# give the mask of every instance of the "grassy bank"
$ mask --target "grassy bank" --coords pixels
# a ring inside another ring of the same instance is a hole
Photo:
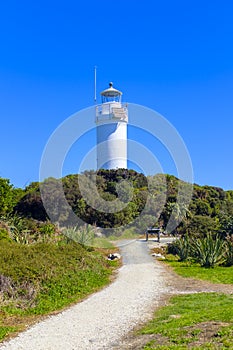
[[[233,266],[227,267],[221,266],[217,266],[213,268],[202,268],[199,264],[188,261],[182,262],[178,261],[178,258],[172,255],[168,255],[165,262],[169,264],[177,274],[183,277],[188,277],[193,278],[210,281],[210,282],[214,283],[233,284]]]
[[[229,295],[214,293],[199,293],[197,294],[192,294],[172,297],[169,301],[167,306],[163,307],[156,312],[153,320],[137,333],[143,335],[142,344],[142,349],[147,350],[167,350],[171,349],[174,350],[193,349],[191,350],[206,349],[212,350],[219,349],[233,349],[233,295]],[[215,268],[204,268],[197,264],[190,261],[182,262],[178,261],[178,257],[171,255],[166,255],[165,263],[169,264],[177,274],[183,277],[192,278],[209,281],[213,283],[233,284],[233,268],[216,266]]]
[[[73,242],[67,243],[37,243],[30,245],[24,245],[2,241],[0,243],[0,288],[0,339],[25,328],[25,326],[37,320],[43,315],[46,315],[62,309],[80,300],[89,294],[94,292],[109,282],[112,271],[118,263],[106,260],[107,251],[101,252],[95,249],[87,249]]]
[[[142,348],[145,350],[164,349],[174,349],[178,350],[183,349],[208,349],[212,350],[217,349],[233,349],[233,296],[210,293],[201,293],[174,297],[170,299],[169,305],[157,311],[153,320],[142,329],[140,333],[145,335],[152,334],[151,340]]]

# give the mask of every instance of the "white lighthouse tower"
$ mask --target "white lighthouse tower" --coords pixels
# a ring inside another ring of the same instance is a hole
[[[101,92],[102,100],[102,104],[97,106],[96,107],[96,118],[97,140],[97,169],[103,168],[106,169],[110,169],[127,168],[127,133],[128,111],[127,104],[123,105],[121,101],[122,92],[114,88],[113,87],[113,83],[109,83],[109,88]]]

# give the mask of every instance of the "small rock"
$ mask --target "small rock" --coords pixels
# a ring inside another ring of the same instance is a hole
[[[175,319],[177,319],[181,318],[181,315],[177,314],[179,315],[171,315],[168,317]]]
[[[160,253],[153,253],[152,256],[157,258],[164,259],[166,258]]]
[[[117,260],[115,259],[119,260],[121,257],[122,256],[118,253],[112,253],[114,254],[110,253],[108,256],[108,260]]]

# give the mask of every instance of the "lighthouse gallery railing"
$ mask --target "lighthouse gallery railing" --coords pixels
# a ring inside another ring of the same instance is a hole
[[[128,111],[127,104],[121,104],[119,108],[118,103],[112,103],[110,104],[104,104],[96,106],[96,122],[103,121],[112,120],[119,120],[127,122],[128,120]]]

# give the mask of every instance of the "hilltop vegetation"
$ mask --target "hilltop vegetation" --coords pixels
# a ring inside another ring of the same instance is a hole
[[[138,233],[144,233],[147,226],[154,225],[166,230],[169,221],[173,223],[173,233],[201,236],[210,232],[224,236],[233,234],[233,191],[225,191],[218,187],[194,185],[191,200],[187,202],[186,189],[190,192],[191,185],[187,184],[173,176],[160,174],[148,177],[133,170],[120,169],[114,170],[87,171],[80,175],[70,175],[60,179],[49,178],[42,183],[35,182],[23,189],[15,189],[7,179],[0,179],[0,213],[1,217],[0,232],[21,233],[26,230],[33,235],[38,232],[47,234],[51,228],[50,218],[61,227],[75,225],[73,212],[85,223],[104,228],[131,227]],[[61,188],[65,196],[61,198]],[[43,202],[41,196],[41,189],[43,194]],[[43,205],[46,201],[46,211]]]
[[[102,169],[97,172],[87,171],[78,175],[70,175],[60,179],[48,178],[42,183],[35,182],[23,189],[14,189],[7,179],[1,179],[0,190],[2,194],[0,204],[0,235],[2,239],[15,241],[23,244],[45,241],[58,241],[64,232],[67,238],[83,244],[91,245],[96,230],[92,227],[99,227],[105,236],[112,235],[112,228],[115,236],[121,236],[126,231],[135,234],[144,234],[148,226],[158,226],[165,232],[184,237],[169,248],[169,252],[176,254],[183,260],[192,258],[197,261],[203,266],[210,267],[224,263],[230,267],[233,263],[233,191],[225,191],[219,187],[193,185],[184,182],[171,175],[159,174],[147,177],[133,170],[122,169],[114,170],[106,170]]]

